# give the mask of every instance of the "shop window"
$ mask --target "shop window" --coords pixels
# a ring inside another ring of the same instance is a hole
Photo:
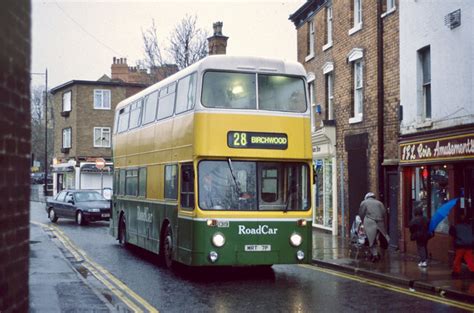
[[[440,207],[446,202],[450,200],[448,190],[448,173],[447,169],[441,166],[433,166],[430,171],[431,185],[431,195],[430,199],[431,209],[431,216],[433,216],[438,209]],[[447,217],[440,222],[434,232],[448,233],[449,229],[449,222]]]
[[[411,206],[410,219],[414,217],[414,209],[419,206],[422,210],[424,216],[430,217],[428,209],[428,180],[429,172],[426,167],[415,167],[412,173],[411,182],[412,189],[411,192],[412,205]]]
[[[332,188],[333,190],[332,179],[332,161],[329,157],[325,159],[320,159],[316,160],[316,195],[315,218],[315,224],[326,227],[332,227],[333,208],[332,207],[333,199],[333,195]]]

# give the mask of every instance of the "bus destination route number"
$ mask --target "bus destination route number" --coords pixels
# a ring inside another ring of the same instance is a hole
[[[278,133],[269,133],[251,132],[247,132],[229,131],[227,137],[227,143],[230,148],[243,148],[266,149],[277,149],[286,150],[288,146],[288,139],[286,134]]]

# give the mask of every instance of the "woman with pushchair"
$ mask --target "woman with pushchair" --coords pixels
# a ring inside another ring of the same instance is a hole
[[[375,194],[369,191],[365,196],[363,201],[360,203],[359,214],[363,222],[364,228],[367,236],[372,262],[377,262],[380,258],[376,241],[379,241],[382,249],[387,249],[389,240],[389,237],[386,229],[387,211],[384,206],[383,203],[376,199]]]

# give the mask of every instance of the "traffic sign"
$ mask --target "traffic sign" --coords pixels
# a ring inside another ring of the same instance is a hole
[[[96,168],[101,170],[102,169],[105,167],[105,160],[102,158],[98,158],[95,160],[95,164]]]

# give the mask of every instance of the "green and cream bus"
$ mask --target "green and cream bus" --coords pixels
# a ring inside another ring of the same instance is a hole
[[[312,177],[310,113],[305,86],[305,69],[298,63],[266,58],[221,56],[210,56],[117,104],[113,136],[114,176],[114,193],[110,232],[123,245],[135,245],[158,254],[165,265],[171,267],[175,261],[192,266],[299,264],[311,262],[312,236],[311,181]]]

